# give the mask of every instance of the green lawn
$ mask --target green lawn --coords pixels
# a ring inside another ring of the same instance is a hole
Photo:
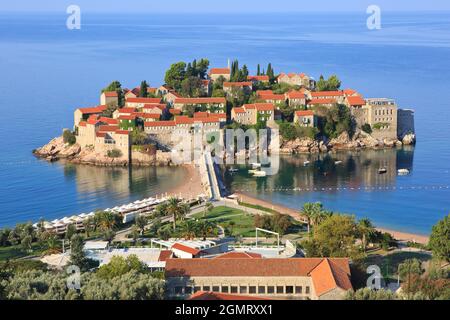
[[[16,259],[32,255],[39,255],[41,254],[43,250],[39,244],[35,243],[32,244],[33,251],[29,252],[22,250],[20,246],[18,246],[0,247],[0,261],[2,261]]]

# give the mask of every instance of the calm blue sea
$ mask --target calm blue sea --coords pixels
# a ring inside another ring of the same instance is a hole
[[[450,14],[382,14],[382,30],[372,31],[366,29],[366,13],[351,14],[197,15],[82,15],[82,30],[68,30],[65,26],[66,15],[63,11],[60,15],[0,14],[0,98],[1,118],[0,133],[2,154],[0,160],[0,226],[11,225],[19,221],[52,218],[109,206],[156,193],[183,179],[183,173],[165,169],[118,169],[84,168],[47,163],[33,158],[31,151],[59,134],[63,128],[72,126],[74,107],[98,104],[99,90],[112,80],[120,80],[125,87],[135,86],[144,78],[154,86],[162,83],[165,69],[174,61],[206,57],[216,66],[225,66],[228,58],[245,63],[254,71],[257,63],[266,64],[271,61],[276,72],[289,71],[305,72],[313,76],[338,74],[346,87],[356,88],[367,97],[385,96],[395,98],[401,107],[415,109],[418,143],[412,155],[412,175],[393,179],[390,185],[417,186],[450,184],[450,150],[448,146],[450,111]],[[254,191],[260,196],[298,208],[305,201],[322,200],[327,207],[374,218],[377,224],[406,231],[427,233],[435,222],[450,211],[450,191],[426,189],[405,191],[393,190],[380,192],[340,191],[330,195],[323,192],[297,193]],[[359,178],[363,171],[351,171],[341,185]],[[287,165],[284,174],[298,175],[299,168]]]

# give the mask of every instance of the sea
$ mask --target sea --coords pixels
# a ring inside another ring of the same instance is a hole
[[[237,59],[255,73],[258,62],[264,69],[270,61],[276,72],[304,72],[315,78],[337,74],[342,82],[342,88],[354,88],[366,97],[386,97],[395,99],[401,108],[415,109],[416,147],[397,150],[340,153],[336,155],[282,156],[278,176],[254,179],[243,170],[235,175],[225,175],[225,181],[230,190],[244,190],[258,197],[298,209],[306,202],[318,201],[331,210],[372,218],[377,226],[424,234],[428,234],[435,223],[450,212],[450,110],[450,13],[382,13],[381,29],[368,30],[366,11],[349,13],[202,14],[106,14],[82,13],[81,29],[67,29],[67,13],[0,13],[0,151],[0,227],[12,226],[19,222],[51,219],[113,206],[166,192],[186,177],[183,168],[99,168],[61,163],[50,163],[34,158],[32,151],[73,126],[74,108],[98,105],[100,90],[113,80],[119,80],[125,88],[138,86],[141,80],[147,80],[152,87],[164,83],[164,71],[174,62],[208,58],[212,66],[225,67],[230,59]],[[396,176],[397,168],[410,168],[410,175]],[[375,172],[382,162],[389,171],[381,176]],[[310,166],[303,166],[305,156],[311,162]],[[337,158],[343,162],[339,165],[334,165]]]

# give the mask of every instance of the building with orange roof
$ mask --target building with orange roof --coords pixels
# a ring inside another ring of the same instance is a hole
[[[149,98],[138,97],[134,98],[126,98],[125,102],[125,106],[127,107],[138,108],[142,108],[147,104],[157,104],[161,103],[161,98]]]
[[[197,291],[188,298],[188,300],[242,300],[269,300],[271,299],[247,295],[228,294],[209,291],[210,292],[204,291]]]
[[[102,105],[106,105],[110,107],[117,107],[119,103],[119,97],[117,92],[115,91],[104,91],[106,92],[102,92],[100,96],[100,104]]]
[[[230,68],[211,68],[208,73],[209,78],[213,81],[217,80],[218,78],[222,76],[226,81],[229,81],[230,79],[231,73]]]
[[[300,126],[309,127],[316,127],[317,125],[317,118],[312,110],[299,110],[294,112],[294,123],[296,123],[300,125]]]
[[[237,257],[239,258],[167,259],[165,273],[168,294],[172,297],[188,298],[197,292],[201,291],[266,298],[291,299],[342,299],[346,292],[352,289],[349,260],[346,258],[249,258]]]
[[[100,105],[95,107],[77,108],[74,112],[74,129],[77,129],[76,128],[80,122],[81,121],[86,121],[90,115],[99,115],[103,113],[107,108],[107,106],[105,105]]]
[[[253,84],[262,83],[269,83],[269,76],[265,75],[259,75],[254,76],[250,75],[248,77],[247,75],[247,80],[253,82]]]
[[[247,81],[243,82],[223,82],[223,90],[228,94],[230,94],[232,92],[233,88],[236,88],[242,90],[247,93],[251,93],[253,89],[253,83],[250,81]]]
[[[337,103],[344,103],[345,96],[343,91],[317,91],[315,92],[310,92],[309,97],[311,100],[320,99],[333,99],[337,101]]]
[[[308,96],[308,91],[303,88],[299,90],[289,90],[291,91],[285,93],[285,97],[288,102],[289,106],[305,106]]]
[[[325,98],[321,99],[317,99],[308,100],[307,103],[307,107],[309,108],[314,106],[323,105],[321,106],[331,107],[335,106],[338,102],[336,99],[332,98]]]
[[[241,107],[236,107],[232,108],[231,113],[231,119],[236,122],[245,125],[253,125],[257,124],[258,120],[263,121],[267,123],[273,122],[275,118],[275,107],[273,103],[256,103],[252,104],[246,104]]]
[[[176,98],[173,102],[173,106],[175,109],[184,110],[188,106],[195,106],[196,108],[203,109],[203,108],[213,112],[224,112],[226,107],[226,99],[223,97],[202,97],[198,98]]]
[[[285,84],[300,86],[305,88],[312,89],[315,87],[315,81],[312,79],[307,75],[303,73],[298,74],[296,73],[282,73],[278,75],[277,80],[278,83],[287,83]]]

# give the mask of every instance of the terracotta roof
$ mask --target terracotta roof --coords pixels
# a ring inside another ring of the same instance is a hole
[[[193,115],[194,120],[196,118],[206,118],[210,115],[209,114],[208,112],[202,112],[198,111],[200,112],[195,112]]]
[[[274,94],[272,90],[257,90],[256,92],[257,96],[272,95]]]
[[[184,275],[189,276],[260,276],[266,277],[287,276],[308,276],[311,271],[322,262],[324,258],[266,258],[264,259],[168,259],[166,265],[166,275],[170,277],[175,277]],[[345,270],[349,270],[347,258],[330,258]]]
[[[202,79],[201,81],[203,85],[209,85],[210,81],[209,79]]]
[[[262,255],[257,253],[247,252],[242,252],[232,251],[217,256],[212,259],[233,259],[231,258],[237,259],[241,259],[246,258],[244,259],[253,258],[262,258]]]
[[[98,123],[99,122],[99,118],[97,114],[93,114],[89,116],[87,120],[87,123],[90,124],[94,125]]]
[[[96,137],[102,137],[102,138],[106,137],[106,133],[104,132],[96,132]]]
[[[247,76],[247,79],[250,80],[265,81],[269,81],[269,76],[265,75],[255,76],[249,76],[251,75]]]
[[[345,290],[352,290],[352,285],[349,277],[350,275],[350,271],[348,267],[343,268],[343,267],[332,260],[326,258],[317,266],[310,272],[315,290],[317,296],[320,296],[338,287]]]
[[[86,122],[84,121],[80,121],[79,126],[86,127]]]
[[[149,87],[147,89],[148,94],[149,93],[155,93],[157,90],[157,88]]]
[[[223,97],[212,97],[210,98],[207,97],[203,98],[176,98],[174,102],[174,104],[202,104],[215,103],[220,104],[218,103],[225,104],[227,100]]]
[[[118,111],[121,114],[125,113],[130,114],[134,113],[136,110],[136,108],[132,107],[121,107],[123,108],[119,108]]]
[[[244,113],[246,112],[244,108],[242,107],[234,107],[233,109],[235,113]]]
[[[165,126],[163,127],[172,126],[176,126],[175,121],[153,121],[149,122],[144,122],[144,126],[147,127],[152,127]]]
[[[126,102],[131,103],[143,103],[147,104],[152,103],[160,103],[161,101],[161,99],[159,98],[145,98],[139,97],[137,98],[128,98],[127,97]]]
[[[342,96],[345,94],[341,91],[320,91],[316,92],[311,92],[311,97],[329,97],[338,96]]]
[[[135,120],[137,116],[135,115],[137,114],[133,114],[129,115],[121,115],[116,119],[121,120]]]
[[[118,97],[118,95],[116,91],[106,91],[108,92],[103,92],[103,94],[107,97]]]
[[[184,245],[180,243],[174,243],[176,244],[172,245],[172,249],[175,249],[189,253],[193,255],[198,255],[196,254],[200,253],[200,250]],[[168,259],[167,261],[171,260],[172,259]]]
[[[138,116],[145,119],[160,119],[160,117],[161,115],[157,113],[142,113]]]
[[[181,116],[176,116],[174,120],[177,125],[180,124],[192,124],[194,121],[194,119],[187,116],[183,116],[179,115]]]
[[[130,131],[124,130],[118,130],[115,132],[116,134],[129,135]]]
[[[223,82],[223,87],[237,87],[252,86],[252,82]]]
[[[118,120],[116,119],[105,117],[101,117],[100,116],[99,121],[106,123],[110,125],[114,125],[118,124]]]
[[[297,91],[293,90],[287,93],[286,92],[286,97],[290,99],[305,99],[305,93],[302,91]]]
[[[272,103],[256,103],[252,104],[246,104],[242,107],[245,109],[255,109],[258,111],[273,111],[275,107],[274,106]]]
[[[349,95],[358,94],[358,92],[352,89],[348,88],[346,89],[343,90],[343,91],[345,95]]]
[[[181,110],[172,108],[170,110],[169,108],[169,113],[173,115],[177,115],[181,114]]]
[[[117,132],[115,131],[119,130],[119,127],[118,126],[106,125],[100,125],[98,131],[101,132]]]
[[[307,102],[307,104],[312,105],[329,104],[333,104],[337,103],[336,99],[330,98],[326,98],[322,99],[314,99]]]
[[[230,69],[228,68],[211,68],[209,72],[209,74],[230,74]]]
[[[283,94],[276,94],[268,95],[270,94],[265,94],[261,96],[259,96],[259,99],[264,100],[285,100],[285,95]]]
[[[306,76],[304,73],[296,74],[298,73],[290,73],[286,74],[284,73],[280,73],[278,77],[278,78],[286,76],[290,78],[297,76],[301,77],[302,78]]]
[[[161,110],[161,111],[165,109],[167,105],[159,103],[154,103],[156,104],[144,104],[143,109],[152,109],[157,108]]]
[[[100,106],[93,107],[81,108],[76,109],[80,111],[81,111],[82,114],[89,114],[102,113],[105,109],[106,111],[107,106],[105,105],[98,105]]]
[[[161,250],[158,258],[158,261],[165,261],[170,258],[172,257],[172,251],[168,250]]]
[[[187,299],[190,300],[271,300],[267,298],[266,298],[251,296],[242,295],[234,294],[227,294],[215,292],[198,291],[192,295]]]
[[[295,112],[295,114],[298,116],[313,116],[314,114],[315,113],[311,110],[300,110]]]
[[[347,99],[348,103],[350,106],[359,105],[365,105],[366,103],[364,99],[359,96],[348,96]]]

